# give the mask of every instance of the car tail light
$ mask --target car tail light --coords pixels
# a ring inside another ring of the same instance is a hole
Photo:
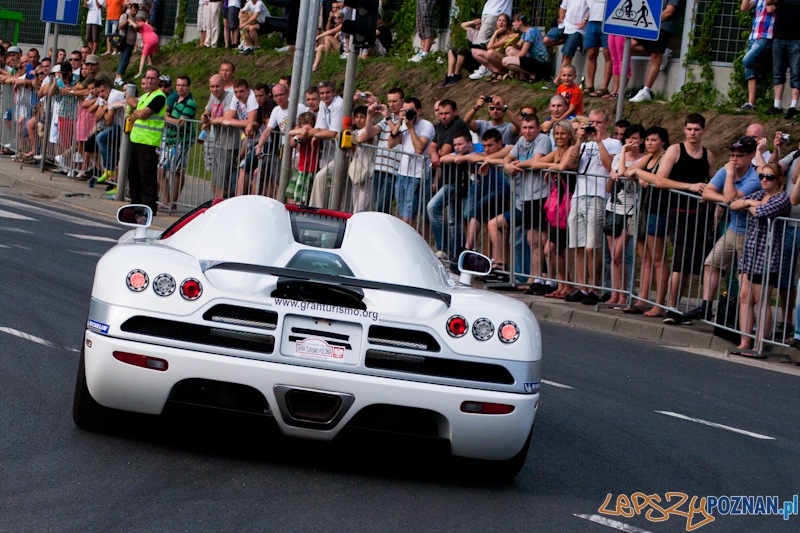
[[[180,292],[182,297],[187,300],[192,301],[196,300],[201,296],[202,292],[202,286],[198,279],[190,278],[183,281],[180,287]]]
[[[514,411],[515,407],[511,405],[483,402],[470,402],[466,401],[461,404],[461,411],[463,412],[475,414],[508,414]]]
[[[173,277],[168,274],[160,274],[153,280],[153,289],[156,294],[163,297],[169,296],[176,290],[176,283]]]
[[[447,330],[449,335],[455,338],[459,338],[464,336],[468,330],[468,324],[465,318],[458,315],[454,315],[448,320],[447,325]]]
[[[515,342],[518,338],[520,333],[518,326],[514,322],[510,321],[504,321],[498,328],[498,336],[501,342],[508,344]]]
[[[473,335],[477,340],[484,341],[489,340],[492,336],[494,332],[494,327],[491,321],[485,318],[480,318],[474,322],[472,329]]]
[[[146,273],[142,270],[138,269],[134,269],[127,275],[126,282],[127,285],[130,290],[136,292],[141,292],[145,290],[149,283],[149,279]]]
[[[114,351],[113,354],[114,358],[124,363],[139,367],[161,371],[166,371],[168,368],[168,363],[166,360],[133,353]]]

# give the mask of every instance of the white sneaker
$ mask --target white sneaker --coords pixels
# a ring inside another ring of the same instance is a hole
[[[340,55],[340,59],[347,59],[348,53],[345,52]]]
[[[476,80],[480,79],[489,75],[490,71],[486,66],[481,66],[471,74],[469,76],[470,79]]]
[[[74,156],[74,162],[77,163],[82,163],[84,162],[83,158],[80,153],[78,153],[76,152]]]
[[[673,52],[670,48],[666,48],[663,54],[663,55],[659,70],[663,71],[667,68],[668,62]]]
[[[54,158],[54,160],[57,166],[59,166],[63,167],[63,156],[61,155],[56,155]]]
[[[423,52],[421,51],[416,54],[407,60],[410,62],[418,63],[424,59],[428,54],[427,52]]]
[[[645,102],[652,100],[652,95],[651,91],[647,87],[643,87],[634,97],[630,98],[630,102],[634,103],[638,103]]]
[[[438,57],[436,61],[438,65],[443,65],[445,62],[443,57]]]
[[[286,45],[286,46],[278,48],[275,48],[276,53],[277,52],[284,53],[289,51],[290,45]]]

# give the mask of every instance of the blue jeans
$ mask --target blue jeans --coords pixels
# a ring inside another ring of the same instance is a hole
[[[118,67],[116,72],[120,76],[124,76],[129,64],[132,52],[135,46],[125,43],[120,51],[120,58]]]
[[[776,86],[781,86],[785,84],[785,73],[788,65],[790,73],[790,87],[793,89],[800,89],[800,40],[792,40],[774,39],[772,47],[773,63],[773,84]]]
[[[577,32],[570,34],[563,33],[563,29],[556,27],[547,32],[546,37],[550,38],[553,41],[557,42],[564,38],[563,46],[561,51],[564,56],[572,58],[579,49],[583,52],[583,35]]]
[[[397,216],[408,221],[415,219],[417,214],[419,203],[419,191],[421,178],[398,175],[395,185],[395,196],[397,200]]]
[[[120,146],[121,136],[121,130],[119,126],[114,124],[96,135],[96,144],[100,152],[103,165],[107,171],[115,171],[117,166],[117,160]]]
[[[373,210],[379,212],[390,214],[393,197],[395,174],[379,171],[375,171],[373,177]]]
[[[761,79],[763,72],[764,63],[771,53],[772,47],[772,39],[750,39],[748,42],[748,49],[742,61],[745,71],[745,80],[756,79]]]
[[[455,215],[455,206],[460,202],[456,196],[456,184],[450,184],[442,187],[438,190],[427,204],[426,209],[431,228],[435,241],[437,249],[444,250],[443,243],[451,243],[451,239],[455,241],[455,245],[450,245],[446,251],[448,254],[453,253],[462,246],[460,218]],[[455,226],[449,230],[455,229],[455,232],[451,231],[445,232],[444,217],[445,208],[448,211],[450,224]]]

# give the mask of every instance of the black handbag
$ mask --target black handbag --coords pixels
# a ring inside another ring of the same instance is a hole
[[[714,327],[714,335],[735,343],[740,343],[740,333],[738,332],[737,317],[737,313],[739,304],[738,299],[725,293],[718,298],[717,311],[715,318],[715,323],[728,329],[724,329],[721,327]]]
[[[603,233],[608,236],[619,237],[626,228],[626,217],[627,216],[606,211],[603,229]]]

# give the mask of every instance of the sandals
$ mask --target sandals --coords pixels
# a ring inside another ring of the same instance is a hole
[[[618,97],[618,93],[608,93],[604,95],[603,94],[602,98],[616,100]]]
[[[588,96],[596,98],[599,97],[603,97],[609,94],[608,90],[604,88],[603,88],[598,89],[598,90],[590,92]]]
[[[595,91],[595,87],[591,86],[589,87],[587,87],[584,91],[583,90],[584,94],[588,94],[591,96]]]
[[[487,79],[487,81],[493,83],[497,83],[503,79],[505,74],[497,72],[492,72],[491,76]]]

